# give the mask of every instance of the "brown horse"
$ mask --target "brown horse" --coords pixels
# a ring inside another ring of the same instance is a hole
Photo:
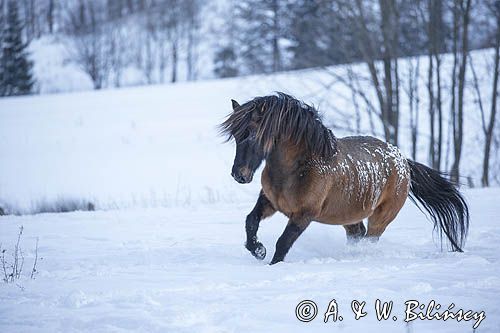
[[[394,220],[409,195],[412,200],[421,204],[428,212],[440,234],[446,234],[453,251],[460,251],[466,237],[469,221],[468,207],[457,189],[437,171],[403,157],[397,147],[368,136],[357,136],[337,138],[322,123],[317,111],[312,107],[284,93],[256,98],[240,106],[233,100],[233,111],[221,125],[221,132],[236,140],[236,154],[231,174],[236,181],[243,184],[251,182],[255,171],[264,159],[266,164],[261,176],[262,188],[257,203],[246,219],[246,247],[257,259],[263,259],[266,254],[265,247],[256,239],[260,221],[279,210],[289,218],[287,226],[278,240],[271,264],[283,261],[291,246],[312,221],[328,224],[341,225],[345,228],[348,240],[356,241],[364,237],[377,241],[390,222]],[[364,218],[368,219],[367,230],[362,222]]]

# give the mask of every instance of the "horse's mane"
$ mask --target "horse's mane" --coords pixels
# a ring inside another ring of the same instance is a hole
[[[277,140],[289,140],[297,144],[302,142],[311,153],[326,160],[330,159],[336,153],[336,139],[332,132],[322,124],[318,111],[313,107],[291,96],[278,91],[276,95],[257,97],[236,108],[220,126],[220,130],[222,134],[228,135],[228,140],[233,137],[238,141],[246,137],[249,124],[254,121],[257,126],[256,133],[256,138],[266,154],[270,152]]]

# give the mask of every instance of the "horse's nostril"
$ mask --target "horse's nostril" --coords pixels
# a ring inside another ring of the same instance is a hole
[[[234,179],[239,183],[245,183],[246,181],[245,177],[238,172],[232,172],[231,174]]]

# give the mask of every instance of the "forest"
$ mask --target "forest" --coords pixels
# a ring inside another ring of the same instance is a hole
[[[39,39],[51,36],[67,50],[67,61],[73,63],[90,78],[94,89],[253,75],[314,68],[326,73],[351,91],[354,109],[377,119],[386,141],[398,144],[402,135],[411,138],[411,155],[415,157],[422,125],[420,119],[424,113],[428,119],[428,163],[434,168],[448,172],[455,181],[472,184],[460,178],[466,112],[479,112],[483,137],[480,143],[482,163],[481,186],[489,186],[491,177],[490,156],[498,153],[499,135],[496,126],[500,29],[500,2],[472,0],[282,0],[203,1],[199,0],[0,0],[1,50],[0,95],[23,95],[37,92],[37,78],[32,75],[29,45]],[[493,50],[478,61],[471,58],[470,53],[478,49]],[[445,146],[449,146],[452,161],[444,165]],[[409,129],[402,128],[401,117],[409,117]],[[339,74],[330,68],[342,64],[346,70]],[[475,110],[466,105],[471,100]],[[326,84],[324,90],[335,89]]]

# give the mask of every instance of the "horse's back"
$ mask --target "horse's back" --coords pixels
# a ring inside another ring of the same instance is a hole
[[[358,166],[361,165],[368,166],[368,170],[358,168],[354,168],[354,171],[370,171],[376,173],[382,174],[386,179],[392,176],[397,178],[398,183],[409,178],[409,166],[407,161],[398,148],[391,144],[370,136],[351,136],[338,139],[339,151],[343,154],[345,159]],[[383,169],[376,170],[381,167]]]
[[[336,224],[355,223],[369,216],[382,205],[389,215],[397,214],[404,203],[408,194],[409,180],[409,167],[406,160],[395,146],[369,136],[352,136],[338,139],[338,150],[337,155],[332,165],[332,186],[325,202],[321,222]]]

